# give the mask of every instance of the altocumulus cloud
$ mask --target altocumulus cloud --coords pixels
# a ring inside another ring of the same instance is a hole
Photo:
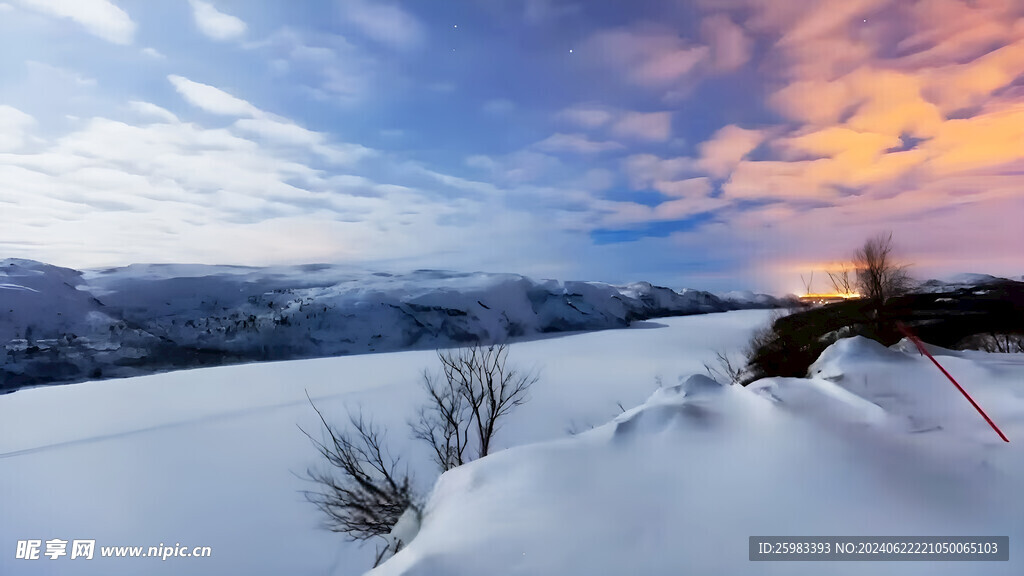
[[[88,32],[105,40],[118,44],[132,44],[137,26],[126,12],[108,0],[16,0],[20,5],[55,17],[68,19],[84,27]]]

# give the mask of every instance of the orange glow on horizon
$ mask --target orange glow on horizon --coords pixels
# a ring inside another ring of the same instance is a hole
[[[816,293],[812,294],[806,294],[799,296],[802,299],[832,299],[836,298],[849,299],[856,299],[862,296],[858,293],[827,293],[819,294]]]

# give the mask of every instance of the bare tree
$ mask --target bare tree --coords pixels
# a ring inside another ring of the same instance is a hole
[[[813,271],[810,272],[810,278],[805,280],[801,273],[801,280],[805,288],[804,294],[812,294],[813,275]]]
[[[421,410],[417,421],[410,423],[414,437],[429,444],[433,450],[436,463],[444,471],[488,454],[501,421],[514,409],[526,402],[528,389],[539,379],[535,374],[521,371],[507,364],[508,346],[503,344],[490,346],[477,345],[453,350],[441,350],[437,353],[442,365],[442,377],[433,377],[428,373],[424,374],[424,386],[430,399],[428,405]],[[469,451],[469,445],[475,443],[475,453]]]
[[[381,562],[391,543],[387,537],[403,513],[410,508],[418,512],[419,508],[408,471],[399,472],[399,457],[392,458],[385,447],[385,433],[360,414],[349,414],[350,428],[342,431],[326,422],[322,412],[310,401],[324,428],[319,439],[299,427],[334,470],[308,468],[305,477],[319,485],[318,490],[304,491],[305,498],[325,514],[325,527],[332,531],[343,533],[352,541],[365,541],[379,537],[387,543],[382,551],[378,546],[376,563]]]
[[[829,278],[835,292],[839,294],[851,294],[853,287],[853,280],[850,275],[850,271],[846,263],[841,263],[838,271],[828,271]]]
[[[906,293],[912,287],[912,280],[908,274],[906,265],[898,265],[893,258],[892,232],[869,239],[855,254],[853,262],[856,269],[857,283],[861,295],[880,304],[884,304],[887,299]]]

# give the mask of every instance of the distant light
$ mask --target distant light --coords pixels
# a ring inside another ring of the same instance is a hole
[[[453,26],[453,28],[457,29],[458,27],[457,23],[456,25]]]
[[[573,53],[573,49],[569,49],[569,53],[571,54]]]

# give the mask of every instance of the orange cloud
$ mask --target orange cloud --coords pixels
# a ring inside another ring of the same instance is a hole
[[[937,135],[923,146],[931,156],[929,164],[937,175],[947,175],[951,173],[996,166],[1024,158],[1024,102],[994,112],[966,119],[954,119],[943,123]]]

